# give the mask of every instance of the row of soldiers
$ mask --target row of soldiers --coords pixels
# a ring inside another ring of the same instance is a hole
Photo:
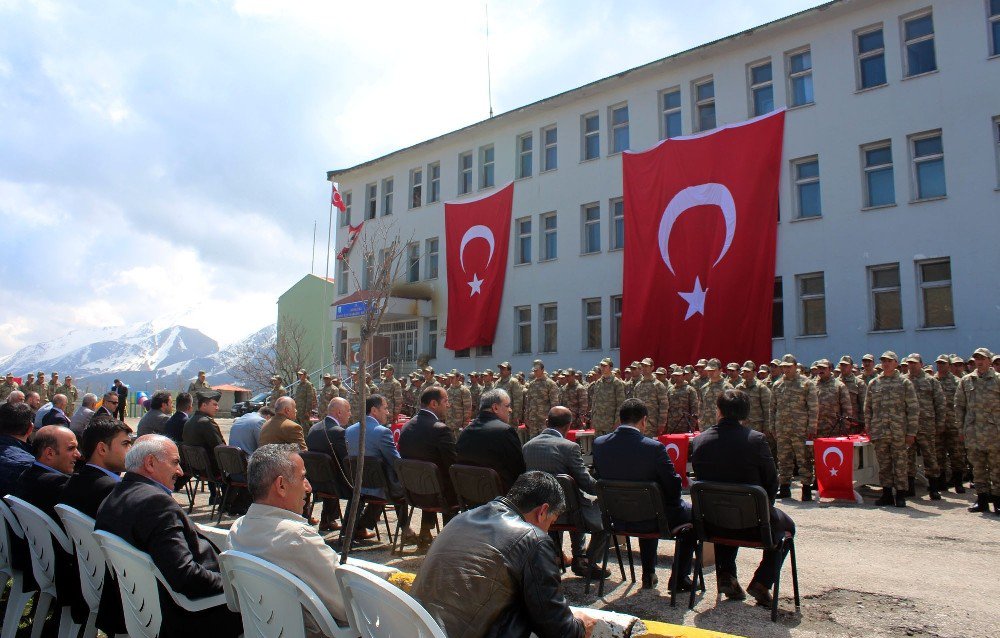
[[[43,402],[49,402],[58,394],[66,395],[67,401],[66,415],[71,418],[75,411],[75,404],[79,396],[78,388],[74,385],[72,376],[67,375],[64,382],[59,382],[59,372],[52,372],[50,380],[46,383],[44,371],[38,371],[36,375],[31,373],[27,374],[23,383],[17,383],[12,372],[8,372],[0,386],[0,403],[6,401],[11,392],[18,390],[27,395],[32,392],[37,393]]]

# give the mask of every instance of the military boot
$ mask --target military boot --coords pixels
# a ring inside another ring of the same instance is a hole
[[[882,487],[882,495],[875,503],[876,506],[888,506],[894,504],[893,491],[893,487]]]
[[[906,502],[905,498],[903,494],[897,490],[894,503],[895,507],[901,508],[906,507]]]
[[[981,493],[977,495],[977,500],[976,504],[967,508],[970,513],[976,513],[987,512],[989,511],[990,495]]]
[[[779,489],[777,494],[777,498],[780,499],[791,498],[790,484],[784,484],[779,487]]]
[[[909,497],[915,497],[915,477],[908,477],[908,487],[904,495],[904,496]]]
[[[996,515],[1000,515],[1000,496],[993,496],[992,501],[993,499],[994,512],[992,512]]]
[[[802,502],[812,501],[812,487],[808,485],[803,485],[801,494],[801,498]]]
[[[939,479],[935,477],[928,478],[929,482],[928,492],[930,500],[941,500],[942,497],[939,491]]]
[[[955,489],[956,493],[961,494],[967,492],[964,486],[963,475],[961,471],[957,471],[953,472],[952,479]]]

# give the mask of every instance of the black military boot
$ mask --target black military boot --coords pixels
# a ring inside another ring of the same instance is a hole
[[[994,512],[992,512],[996,515],[1000,515],[1000,496],[993,496],[992,499],[993,500]]]
[[[930,500],[941,500],[942,497],[939,491],[939,486],[940,480],[936,477],[932,477],[928,479],[929,483],[928,492]]]
[[[961,471],[954,471],[952,477],[956,493],[961,494],[967,492],[964,486],[963,475]]]
[[[893,487],[882,487],[882,495],[875,503],[876,506],[888,506],[894,504],[893,491]]]
[[[790,484],[785,484],[780,486],[778,491],[777,498],[780,499],[791,498]]]
[[[904,495],[904,496],[913,498],[915,495],[915,477],[908,477],[908,487]]]
[[[894,503],[895,507],[901,508],[906,507],[906,501],[903,493],[898,490],[896,492],[895,499]]]
[[[977,500],[976,504],[967,508],[970,513],[976,513],[987,512],[989,511],[990,495],[981,493],[977,495]]]
[[[802,502],[812,501],[812,489],[811,485],[803,485],[802,487],[801,498]]]

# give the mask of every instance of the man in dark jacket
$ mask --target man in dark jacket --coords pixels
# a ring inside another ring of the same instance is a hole
[[[163,434],[179,445],[183,442],[183,433],[184,425],[190,417],[191,410],[193,406],[193,400],[191,395],[185,391],[177,395],[176,400],[176,407],[175,411],[164,425],[164,432]]]
[[[31,408],[24,402],[14,404],[8,403],[0,404],[0,497],[12,493],[19,477],[35,461],[28,440],[34,429]]]
[[[648,411],[641,399],[632,398],[625,400],[619,410],[620,424],[614,432],[597,438],[594,443],[593,451],[596,474],[602,479],[658,483],[662,494],[667,521],[673,530],[691,521],[690,506],[681,499],[681,481],[663,444],[642,434],[646,430]],[[658,539],[639,539],[643,588],[654,588],[657,582],[655,573]],[[677,567],[675,573],[689,574],[695,544],[692,535],[683,535],[678,546]],[[629,531],[652,532],[658,528],[655,520],[628,524]],[[689,590],[692,582],[685,575],[677,590]]]
[[[594,620],[582,612],[571,611],[560,589],[556,549],[546,531],[565,509],[565,500],[556,478],[544,472],[528,472],[520,477],[506,495],[455,517],[442,531],[437,542],[430,549],[411,591],[451,638],[526,637],[533,632],[540,638],[587,638],[593,630]]]
[[[114,415],[119,420],[124,421],[127,415],[127,401],[129,390],[127,386],[116,378],[114,382],[116,392],[119,400]]]
[[[456,462],[455,440],[451,430],[446,423],[441,421],[441,415],[448,415],[449,403],[447,391],[440,386],[432,386],[422,392],[419,398],[420,408],[416,415],[406,423],[402,429],[397,445],[402,458],[431,462],[437,464],[445,500],[455,507],[458,502],[449,475],[449,467]],[[425,551],[432,543],[431,528],[436,524],[436,514],[423,511],[418,539],[418,551]],[[452,519],[452,515],[446,512],[443,516],[445,525]]]
[[[97,409],[94,416],[96,417],[102,415],[113,417],[117,412],[120,399],[116,391],[110,391],[105,394],[103,398],[101,407]]]
[[[349,500],[351,495],[347,487],[348,457],[344,424],[349,424],[351,415],[350,404],[347,400],[340,397],[334,397],[327,403],[327,413],[324,419],[312,425],[305,438],[308,451],[325,454],[333,459],[335,475],[339,472],[344,474],[344,480],[329,484],[311,482],[315,490],[338,495]],[[319,532],[335,531],[340,529],[341,510],[339,499],[324,498],[319,527]]]
[[[172,487],[176,479],[181,476],[180,459],[176,444],[161,435],[148,435],[137,440],[126,456],[126,475],[112,490],[98,510],[95,528],[117,535],[137,549],[149,554],[171,588],[179,593],[195,598],[220,594],[223,590],[217,550],[198,534],[196,528],[172,495]],[[188,638],[192,636],[234,637],[243,632],[240,617],[223,605],[199,612],[187,612],[177,605],[160,585],[159,595],[163,620],[159,636]]]
[[[220,472],[215,457],[214,448],[226,444],[219,427],[214,418],[218,410],[221,393],[214,391],[199,391],[197,395],[197,410],[184,425],[182,443],[186,445],[203,448],[207,453],[209,459],[212,476],[219,476]],[[220,495],[216,482],[209,480],[210,498],[209,504],[214,504]]]
[[[70,420],[65,411],[67,404],[67,398],[61,394],[56,394],[52,400],[52,406],[42,418],[42,425],[60,425],[70,427]]]
[[[512,412],[510,395],[502,389],[497,388],[484,392],[481,397],[478,416],[460,432],[456,446],[456,463],[461,464],[493,468],[498,473],[505,491],[509,489],[526,468],[519,438],[515,429],[509,423]]]
[[[169,392],[160,390],[154,393],[150,399],[149,406],[149,410],[140,420],[137,426],[136,432],[139,437],[148,434],[165,434],[165,427],[170,418],[172,410],[172,398]]]
[[[692,441],[690,457],[697,480],[759,485],[767,492],[772,507],[770,517],[772,534],[775,538],[794,535],[795,525],[788,515],[773,507],[779,485],[775,466],[766,437],[740,423],[749,416],[750,406],[749,396],[738,390],[727,390],[718,398],[717,405],[722,418],[717,425],[708,429]],[[715,548],[718,591],[731,599],[742,600],[745,595],[736,577],[736,558],[738,548],[717,544]],[[770,590],[776,576],[776,554],[772,551],[764,551],[761,561],[747,590],[760,604],[769,607],[771,603]]]

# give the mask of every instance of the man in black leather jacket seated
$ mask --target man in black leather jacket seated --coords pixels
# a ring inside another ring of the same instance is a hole
[[[556,548],[547,532],[565,508],[565,499],[556,478],[544,472],[530,471],[521,475],[506,495],[456,517],[444,527],[426,557],[411,591],[451,638],[527,637],[533,632],[540,638],[590,638],[595,622],[589,615],[570,609],[561,591]]]

